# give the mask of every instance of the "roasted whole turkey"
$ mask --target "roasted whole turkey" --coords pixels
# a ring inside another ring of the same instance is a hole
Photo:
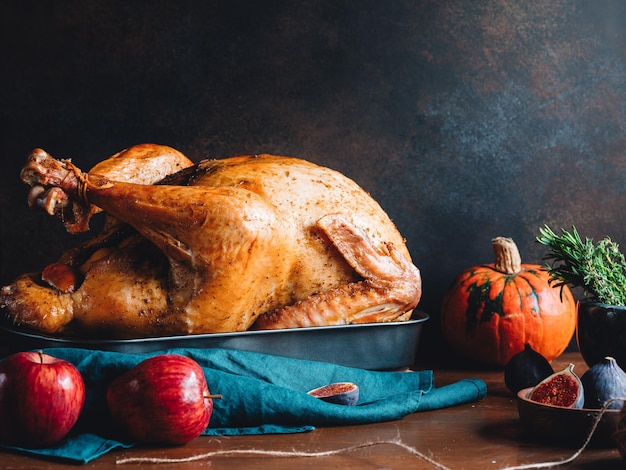
[[[20,175],[30,187],[29,204],[59,218],[71,234],[86,231],[91,217],[99,211],[107,213],[103,230],[92,239],[67,252],[41,272],[22,275],[1,290],[0,303],[6,317],[16,325],[51,334],[75,332],[101,337],[130,338],[165,335],[209,333],[408,320],[421,295],[421,274],[411,259],[402,237],[383,209],[356,183],[337,172],[300,159],[268,155],[242,156],[194,163],[170,147],[144,143],[122,151],[84,173],[68,160],[57,160],[41,149],[34,149]]]

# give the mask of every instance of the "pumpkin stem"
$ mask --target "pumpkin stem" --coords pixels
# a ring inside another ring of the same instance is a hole
[[[497,237],[492,239],[492,245],[495,256],[495,269],[500,272],[506,274],[515,274],[521,272],[521,257],[518,249],[512,238],[502,237]]]

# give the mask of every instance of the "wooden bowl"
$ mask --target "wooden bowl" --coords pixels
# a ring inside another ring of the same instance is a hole
[[[533,387],[520,390],[517,395],[518,413],[523,428],[532,439],[541,442],[577,448],[584,443],[592,431],[594,425],[600,416],[597,426],[593,432],[589,445],[593,447],[611,448],[618,447],[614,435],[618,423],[620,410],[605,410],[582,408],[571,408],[549,405],[532,401],[528,398]]]

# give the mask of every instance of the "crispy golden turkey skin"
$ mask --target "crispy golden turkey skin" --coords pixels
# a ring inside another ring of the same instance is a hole
[[[33,151],[20,176],[31,188],[28,204],[60,219],[70,234],[87,230],[91,216],[102,211],[108,215],[104,230],[91,240],[63,254],[59,260],[38,273],[25,274],[0,290],[0,307],[13,323],[47,333],[62,333],[67,330],[124,338],[179,334],[192,334],[407,320],[421,298],[420,270],[413,264],[402,236],[382,208],[356,183],[338,172],[300,159],[268,155],[243,156],[193,163],[179,152],[167,146],[141,144],[125,150],[101,162],[85,174],[68,160],[56,160],[40,148]]]

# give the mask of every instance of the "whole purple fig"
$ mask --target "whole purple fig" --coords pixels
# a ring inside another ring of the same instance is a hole
[[[594,365],[586,372],[582,375],[581,379],[585,392],[585,408],[603,408],[608,402],[608,409],[622,409],[626,396],[626,373],[617,363],[613,357],[608,356]]]
[[[505,367],[504,372],[504,378],[505,384],[509,390],[515,393],[524,388],[533,387],[547,377],[554,373],[552,366],[545,357],[533,349],[530,344],[526,343],[524,349],[511,358]]]

